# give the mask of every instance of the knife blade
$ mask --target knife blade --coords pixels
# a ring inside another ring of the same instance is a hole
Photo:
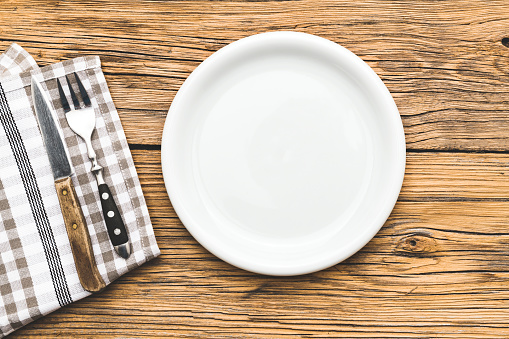
[[[54,182],[71,248],[79,279],[81,284],[85,290],[92,292],[98,292],[104,288],[105,284],[97,268],[90,238],[86,222],[77,196],[71,179],[72,169],[65,151],[65,147],[62,140],[52,113],[52,109],[40,84],[33,76],[32,78],[32,97],[43,140],[47,151],[48,157],[54,178]]]

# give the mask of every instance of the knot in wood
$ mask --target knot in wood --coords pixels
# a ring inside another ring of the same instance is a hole
[[[436,240],[429,235],[424,233],[412,233],[414,234],[407,235],[401,238],[398,242],[396,246],[396,251],[402,253],[418,255],[423,255],[432,253],[437,251],[437,245]]]

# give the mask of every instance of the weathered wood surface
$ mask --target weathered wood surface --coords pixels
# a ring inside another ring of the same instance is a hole
[[[201,247],[187,232],[174,213],[164,191],[158,151],[135,150],[134,155],[162,253],[161,257],[124,276],[101,293],[66,307],[16,332],[14,337],[46,335],[124,337],[145,336],[244,337],[293,335],[297,336],[432,337],[509,337],[507,301],[509,297],[509,227],[507,223],[509,216],[509,155],[450,153],[409,153],[407,171],[400,199],[391,216],[377,236],[361,251],[343,263],[326,270],[305,276],[285,278],[260,276],[237,269],[216,258]]]
[[[276,30],[292,30],[321,35],[346,47],[358,55],[377,71],[393,95],[403,117],[409,149],[486,150],[507,150],[509,139],[502,126],[508,123],[506,108],[509,103],[509,49],[502,44],[502,39],[509,35],[509,4],[505,1],[384,1],[273,1],[251,2],[217,1],[97,1],[92,3],[77,1],[3,1],[0,5],[2,47],[15,40],[36,56],[41,65],[86,54],[100,55],[113,96],[120,111],[130,143],[159,144],[165,115],[174,95],[191,71],[202,61],[216,50],[240,38],[260,32]],[[138,128],[142,121],[144,128]]]
[[[15,41],[32,53],[40,65],[88,54],[99,55],[134,155],[162,254],[159,258],[117,280],[102,293],[74,303],[15,332],[12,337],[72,336],[79,337],[283,337],[287,336],[330,337],[472,337],[509,337],[509,154],[509,47],[509,4],[505,1],[324,1],[312,0],[243,2],[239,1],[1,1],[0,6],[0,49]],[[292,30],[320,35],[346,46],[373,67],[393,94],[403,119],[409,155],[404,185],[394,212],[376,237],[363,249],[348,260],[329,269],[301,277],[281,278],[261,276],[234,268],[208,253],[189,235],[171,207],[163,185],[158,150],[166,112],[179,87],[197,65],[216,50],[237,39],[257,33],[275,30]]]

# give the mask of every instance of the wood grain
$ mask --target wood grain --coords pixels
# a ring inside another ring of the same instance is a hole
[[[99,292],[104,289],[106,285],[101,276],[96,265],[91,241],[86,222],[73,185],[71,178],[67,177],[55,181],[55,185],[65,225],[78,276],[81,284],[84,289],[92,293]]]
[[[131,146],[162,255],[108,286],[103,292],[67,306],[15,332],[11,337],[176,337],[256,338],[260,337],[477,338],[509,338],[507,303],[509,296],[509,179],[509,140],[507,136],[509,93],[509,30],[509,3],[505,1],[336,1],[330,0],[260,1],[51,1],[3,1],[0,5],[0,49],[15,41],[29,51],[41,65],[88,54],[100,55],[105,74]],[[166,113],[178,89],[196,66],[218,49],[242,37],[273,30],[289,30],[321,35],[355,52],[375,70],[392,93],[400,111],[405,129],[408,155],[404,185],[394,211],[375,238],[359,252],[342,263],[321,272],[297,277],[266,277],[242,271],[219,260],[198,244],[181,224],[166,195],[160,167],[160,141]]]
[[[501,41],[509,35],[509,4],[505,1],[459,0],[446,3],[428,0],[417,3],[403,1],[264,1],[258,2],[216,1],[141,1],[126,3],[122,1],[95,1],[91,3],[78,1],[4,1],[0,9],[2,19],[0,47],[5,47],[14,40],[22,45],[43,65],[87,54],[100,55],[114,99],[117,104],[130,143],[159,145],[165,116],[178,88],[197,65],[216,50],[240,38],[262,32],[277,30],[290,30],[316,34],[335,41],[357,54],[377,72],[393,95],[402,115],[409,149],[430,150],[476,150],[507,151],[509,140],[502,126],[507,125],[509,69],[509,50]]]
[[[185,229],[172,209],[163,187],[159,150],[135,150],[133,154],[150,210],[155,231],[162,253],[161,257],[124,276],[101,293],[68,306],[16,332],[21,337],[44,335],[111,337],[302,337],[435,337],[454,338],[505,337],[509,336],[507,307],[509,275],[509,226],[509,194],[506,177],[509,166],[509,155],[500,154],[440,153],[409,153],[405,179],[400,198],[391,216],[374,239],[362,250],[344,262],[321,272],[298,277],[266,277],[240,270],[216,258],[199,245]]]

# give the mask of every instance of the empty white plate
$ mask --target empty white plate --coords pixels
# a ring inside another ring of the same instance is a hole
[[[269,275],[297,275],[324,269],[349,257],[365,245],[377,232],[387,219],[396,201],[403,181],[405,162],[405,143],[402,123],[396,106],[386,87],[370,67],[350,51],[328,40],[308,34],[291,32],[272,32],[244,38],[219,50],[198,66],[181,87],[172,103],[165,125],[162,141],[162,165],[166,187],[176,212],[190,233],[206,248],[221,259],[246,270]]]

